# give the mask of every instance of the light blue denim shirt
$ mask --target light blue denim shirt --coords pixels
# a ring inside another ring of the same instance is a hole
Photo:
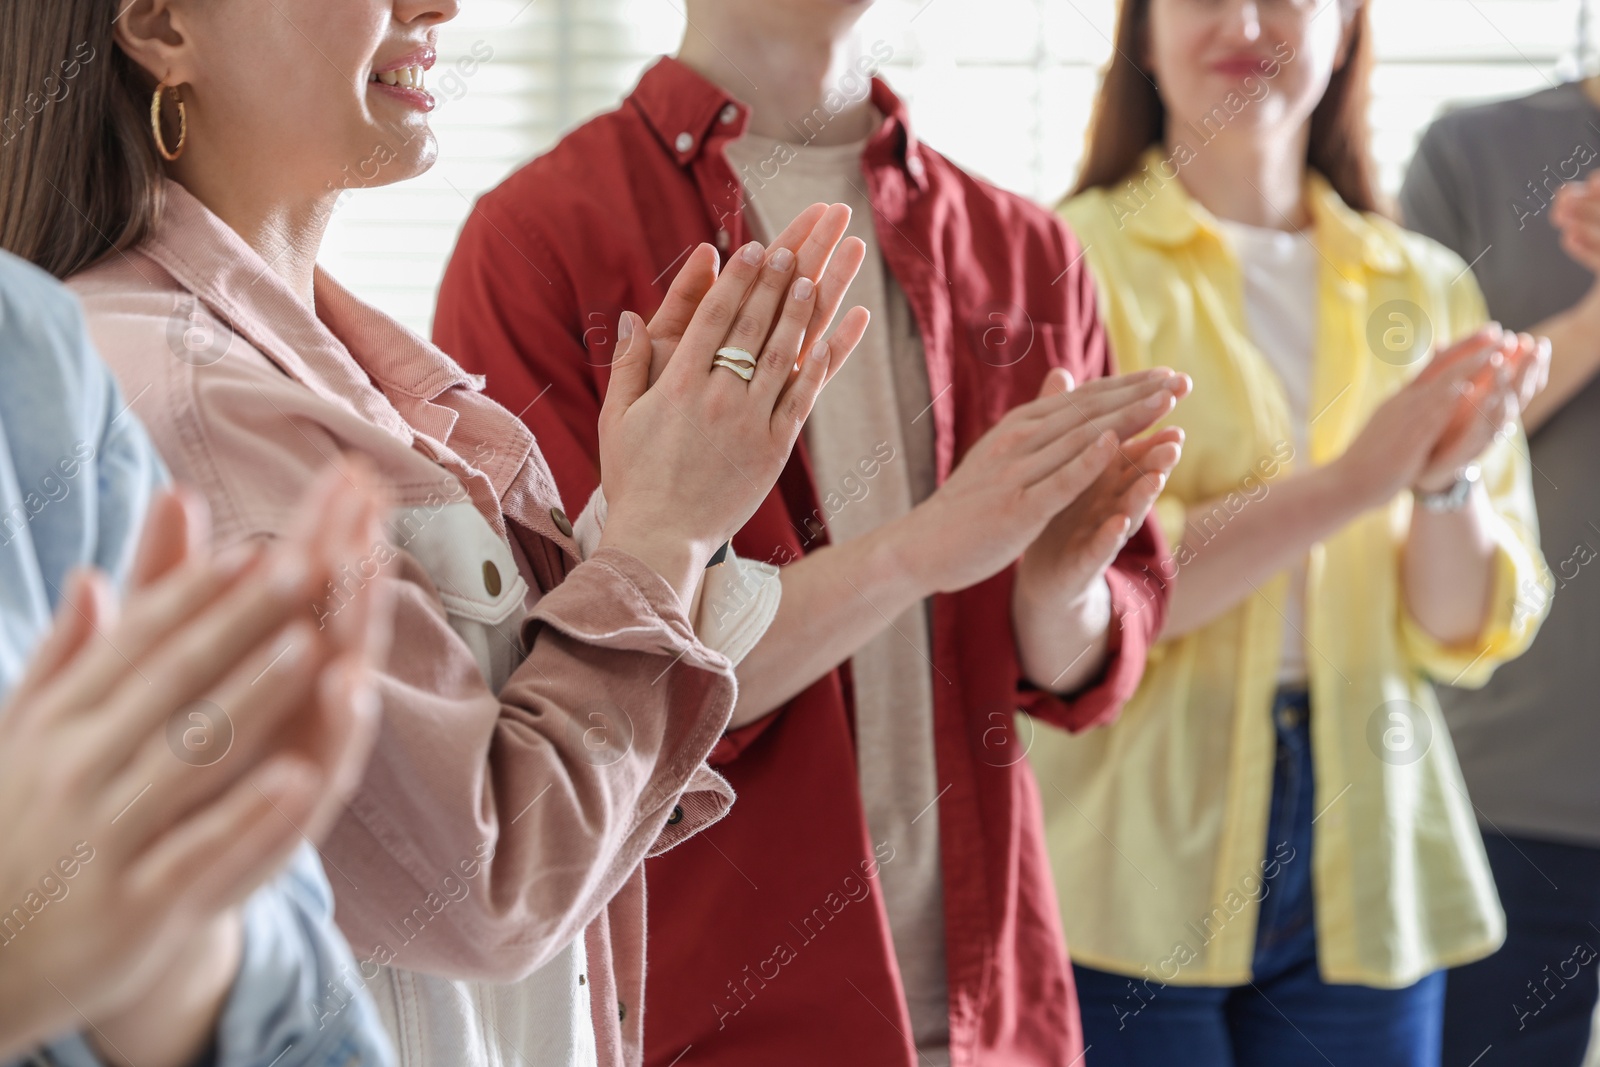
[[[32,649],[49,625],[67,574],[74,566],[95,565],[120,581],[126,574],[151,494],[166,478],[158,456],[90,345],[76,301],[49,276],[0,251],[0,699],[19,680]],[[253,894],[244,907],[245,941],[241,967],[222,1017],[209,1064],[221,1067],[338,1067],[393,1064],[393,1054],[376,1011],[362,987],[351,952],[333,922],[333,896],[315,851],[307,843],[282,877]],[[80,1034],[67,1035],[21,1063],[102,1067]]]

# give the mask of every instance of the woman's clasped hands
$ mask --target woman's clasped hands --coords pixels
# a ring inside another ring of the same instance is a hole
[[[666,579],[687,605],[706,562],[751,516],[774,485],[824,385],[860,342],[869,318],[864,308],[852,308],[831,338],[821,342],[864,259],[862,241],[843,236],[851,214],[845,205],[815,205],[802,214],[767,248],[753,241],[731,255],[719,271],[716,250],[704,244],[693,251],[649,325],[632,313],[624,314],[599,428],[602,483],[610,509],[600,545],[627,551]]]

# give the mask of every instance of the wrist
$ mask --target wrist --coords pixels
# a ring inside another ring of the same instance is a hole
[[[1017,648],[1025,677],[1038,687],[1057,693],[1074,692],[1102,672],[1112,621],[1111,591],[1103,571],[1074,596],[1052,598],[1035,584],[1024,581],[1020,573],[1013,588],[1011,612]],[[1090,655],[1098,646],[1100,653]]]
[[[1025,607],[1037,606],[1046,608],[1053,614],[1075,617],[1092,615],[1096,606],[1106,601],[1109,595],[1104,570],[1087,570],[1064,560],[1061,552],[1051,550],[1037,540],[1022,553],[1016,563],[1014,601]]]
[[[1481,469],[1478,463],[1472,462],[1441,475],[1434,475],[1425,479],[1419,479],[1413,490],[1414,502],[1420,510],[1438,513],[1461,511],[1470,501],[1472,493],[1481,486]]]
[[[234,985],[243,954],[244,930],[242,912],[237,907],[215,917],[192,933],[163,971],[141,989],[138,1001],[111,1018],[98,1021],[91,1031],[91,1038],[102,1058],[114,1064],[126,1061],[141,1065],[178,1065],[196,1062],[211,1045]]]
[[[683,536],[675,536],[657,527],[638,527],[612,513],[601,535],[598,547],[615,549],[631,555],[657,574],[676,591],[686,611],[711,556],[720,545],[701,544]]]
[[[877,598],[897,608],[892,617],[908,606],[942,591],[936,566],[926,547],[936,535],[928,521],[925,506],[919,506],[861,539],[865,550],[863,571]]]
[[[885,577],[893,583],[907,587],[907,594],[913,601],[939,593],[956,591],[961,586],[950,574],[941,546],[947,542],[940,535],[950,527],[942,513],[937,493],[875,532],[877,561],[887,569]]]
[[[1415,481],[1410,488],[1413,494],[1418,497],[1434,496],[1447,493],[1462,479],[1466,466],[1438,472],[1426,472]]]
[[[1360,460],[1347,453],[1322,466],[1310,468],[1301,476],[1313,481],[1317,487],[1316,498],[1330,501],[1340,510],[1353,516],[1387,503],[1397,493],[1406,488],[1404,484],[1396,485],[1380,477],[1374,477],[1360,467]]]
[[[1590,334],[1600,331],[1600,279],[1598,279],[1571,310],[1571,314],[1581,328]]]

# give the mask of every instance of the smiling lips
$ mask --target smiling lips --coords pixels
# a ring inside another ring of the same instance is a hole
[[[1270,60],[1251,56],[1236,56],[1213,63],[1213,71],[1228,77],[1241,78],[1263,75],[1270,66]]]
[[[436,60],[436,54],[431,48],[405,57],[372,74],[368,82],[380,91],[420,110],[431,111],[437,105],[434,97],[425,90],[425,72],[433,66]]]

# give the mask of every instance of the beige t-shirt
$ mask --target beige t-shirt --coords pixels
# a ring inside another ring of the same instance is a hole
[[[849,233],[867,243],[867,259],[845,302],[867,307],[873,319],[860,346],[822,395],[804,430],[818,495],[832,542],[844,542],[901,517],[933,491],[936,478],[930,390],[921,339],[907,297],[887,269],[875,232],[874,216],[860,162],[865,143],[823,147],[787,144],[749,134],[729,146],[726,155],[743,181],[753,232],[769,239],[812,202],[840,202],[853,208]],[[937,799],[941,791],[934,758],[932,667],[927,605],[921,602],[898,617],[851,658],[860,785],[871,841],[892,844],[895,858],[881,866],[879,876],[916,1043],[924,1063],[947,1064],[949,1035]]]

